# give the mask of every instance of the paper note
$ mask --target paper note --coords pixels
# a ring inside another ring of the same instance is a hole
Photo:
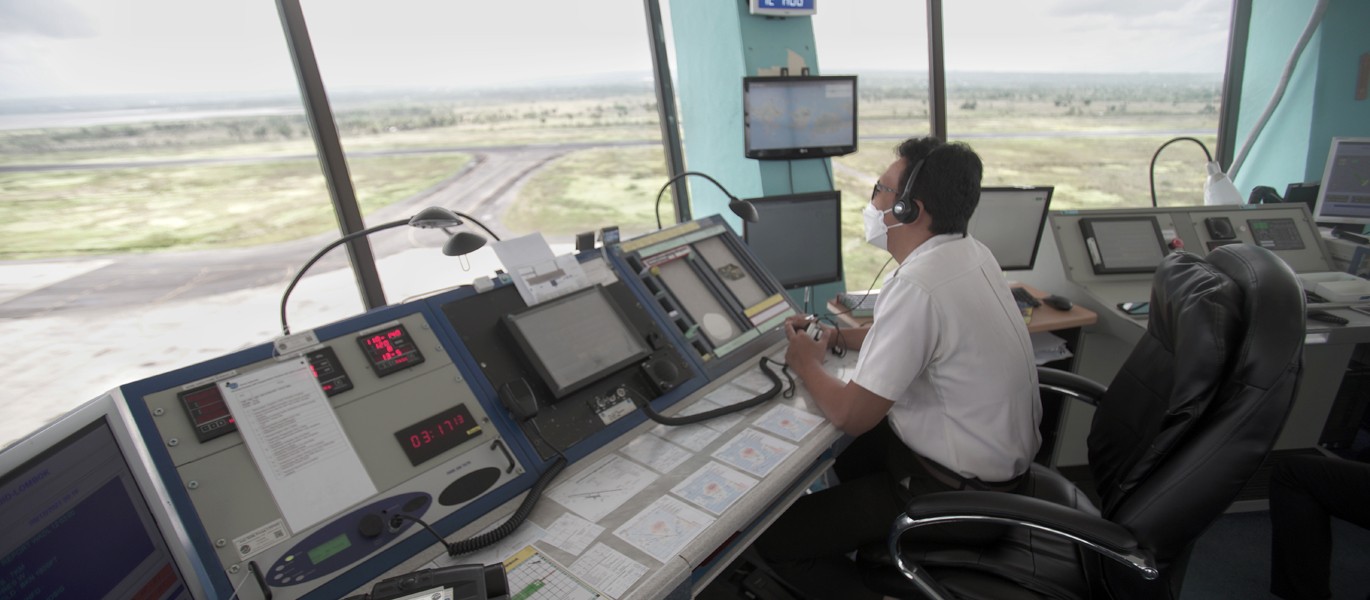
[[[303,356],[217,382],[221,393],[255,462],[291,530],[299,533],[378,492]]]
[[[573,255],[554,256],[548,244],[539,232],[499,242],[494,245],[494,250],[510,275],[525,304],[530,307],[545,301],[571,293],[589,285],[589,280],[583,268]]]
[[[726,384],[717,388],[687,409],[691,415],[703,411],[729,407],[755,398],[756,393],[730,384]],[[721,432],[729,431],[745,420],[752,409],[745,409],[703,421],[704,425]]]
[[[718,516],[757,484],[757,480],[718,463],[709,462],[673,488],[671,492],[690,502],[707,510]]]
[[[693,424],[689,425],[677,426],[658,425],[651,430],[652,433],[696,452],[701,451],[721,435],[720,432],[700,424]]]
[[[670,496],[662,496],[615,531],[615,535],[659,561],[664,563],[676,555],[701,532],[714,521],[712,517]]]
[[[775,434],[795,442],[802,440],[806,435],[822,423],[823,418],[787,405],[778,405],[773,407],[755,421],[753,425],[758,428]]]
[[[669,473],[692,456],[691,452],[654,435],[638,435],[619,451],[623,454],[636,461],[646,465],[663,474]]]
[[[759,477],[764,477],[796,450],[797,446],[750,428],[745,430],[713,453],[713,457]]]
[[[753,392],[753,394],[769,391],[774,385],[771,379],[765,375],[760,366],[754,363],[749,370],[745,371],[730,381],[730,383]],[[767,365],[778,377],[780,374],[780,367],[773,365]],[[781,377],[782,385],[786,381]]]
[[[593,547],[571,565],[570,570],[591,585],[611,596],[618,597],[627,592],[633,584],[647,572],[646,566],[601,543]]]
[[[579,555],[603,532],[604,528],[570,513],[566,513],[561,516],[548,527],[542,542],[562,549],[573,555]]]
[[[617,455],[609,455],[597,461],[594,465],[570,478],[550,491],[549,497],[566,508],[593,522],[601,520],[654,481],[658,476],[647,469]]]
[[[529,545],[503,561],[510,593],[508,597],[523,600],[590,600],[605,597],[600,592],[574,575],[567,569]]]

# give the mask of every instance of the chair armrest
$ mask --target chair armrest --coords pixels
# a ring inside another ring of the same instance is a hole
[[[1038,367],[1039,388],[1050,390],[1088,403],[1096,407],[1108,389],[1106,387],[1088,378],[1067,371],[1046,367]]]
[[[1145,579],[1154,580],[1159,574],[1151,553],[1138,547],[1137,541],[1130,531],[1116,523],[1067,507],[1033,497],[1001,492],[957,491],[928,494],[914,498],[896,521],[889,537],[890,552],[899,568],[909,574],[899,551],[899,539],[909,530],[922,526],[960,522],[987,522],[1029,528],[1070,539],[1118,562],[1133,568]]]

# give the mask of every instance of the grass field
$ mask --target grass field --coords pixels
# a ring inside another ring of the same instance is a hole
[[[623,148],[601,148],[572,152],[548,165],[527,181],[514,205],[503,217],[504,225],[515,231],[540,231],[548,235],[571,234],[598,229],[607,225],[618,225],[626,236],[655,229],[656,219],[653,200],[668,178],[663,150],[658,147],[627,147]],[[675,223],[668,191],[663,201],[661,220],[667,224]]]
[[[251,164],[0,173],[0,260],[255,245],[333,230],[335,221],[303,116],[283,115],[9,131],[0,131],[0,165],[129,162],[171,159],[273,157],[278,160]],[[951,138],[965,137],[986,161],[985,185],[1056,185],[1053,209],[1147,206],[1147,166],[1155,149],[1176,131],[1217,131],[1216,87],[1190,86],[1177,91],[1140,85],[1069,88],[971,86],[955,89],[948,101]],[[447,153],[366,158],[361,152],[659,139],[655,101],[647,88],[579,91],[563,98],[534,93],[453,101],[378,101],[337,107],[337,121],[364,213],[410,196],[457,172],[471,157]],[[506,228],[561,236],[617,223],[628,234],[654,229],[653,199],[667,176],[662,149],[652,146],[608,147],[570,152],[525,180],[515,204],[502,216]],[[849,287],[864,289],[884,261],[883,254],[864,244],[859,213],[874,179],[893,158],[893,140],[862,140],[860,153],[837,159],[836,182],[844,197],[844,251]],[[864,136],[908,136],[927,131],[927,91],[869,85],[862,91],[860,132]],[[1160,204],[1199,203],[1205,173],[1199,149],[1178,144],[1168,149],[1155,168]],[[661,218],[673,222],[669,200]],[[1214,135],[1199,136],[1212,147]],[[1040,137],[1041,133],[1080,137]]]
[[[0,229],[0,260],[27,259],[62,256],[254,245],[299,238],[336,229],[336,218],[317,162],[310,159],[245,165],[207,165],[104,170],[0,173],[0,194],[4,208]],[[413,157],[363,158],[348,160],[359,202],[364,213],[419,193],[461,169],[472,157],[465,155],[429,155]]]

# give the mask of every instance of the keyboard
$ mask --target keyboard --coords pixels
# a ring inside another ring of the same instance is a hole
[[[852,316],[857,317],[868,317],[873,315],[874,306],[879,296],[879,291],[877,290],[867,293],[839,293],[837,296],[839,302],[846,307]]]
[[[1041,306],[1041,302],[1030,294],[1025,288],[1019,287],[1011,287],[1011,292],[1020,309],[1027,308],[1035,308]]]

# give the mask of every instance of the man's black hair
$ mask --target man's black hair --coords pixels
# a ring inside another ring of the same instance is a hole
[[[983,168],[982,160],[968,145],[959,142],[945,143],[933,136],[907,139],[897,147],[897,154],[909,162],[900,178],[898,190],[905,189],[913,168],[920,160],[924,162],[911,191],[912,198],[922,200],[925,212],[931,216],[930,230],[933,234],[966,233],[968,223],[979,201]]]

